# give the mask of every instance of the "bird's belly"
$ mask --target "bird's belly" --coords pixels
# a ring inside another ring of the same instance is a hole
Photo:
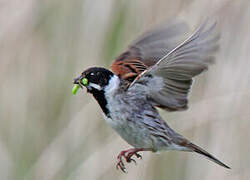
[[[104,118],[107,123],[128,143],[136,148],[154,148],[153,142],[150,136],[151,136],[146,128],[137,123],[135,123],[136,121],[131,120],[127,119],[123,119],[120,117],[114,117],[111,119],[104,115]]]

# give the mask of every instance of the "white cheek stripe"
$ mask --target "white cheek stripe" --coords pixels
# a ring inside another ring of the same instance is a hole
[[[109,94],[116,90],[118,87],[120,83],[120,81],[118,77],[119,76],[114,75],[109,81],[109,83],[105,88],[105,92]]]
[[[100,90],[98,91],[102,90],[101,86],[100,86],[97,84],[93,83],[89,83],[89,86],[93,87],[95,89]]]

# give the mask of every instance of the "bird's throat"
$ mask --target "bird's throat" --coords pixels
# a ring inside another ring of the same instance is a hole
[[[93,94],[94,98],[95,98],[102,109],[102,110],[107,117],[110,118],[110,112],[107,105],[108,104],[107,99],[109,99],[114,96],[114,94],[119,87],[120,83],[120,82],[119,78],[115,75],[113,75],[110,79],[107,86],[103,89],[94,87],[89,92]]]
[[[108,108],[107,107],[107,101],[105,97],[104,91],[103,90],[99,91],[100,90],[93,89],[91,92],[96,100],[100,106],[105,115],[110,118],[110,113]]]

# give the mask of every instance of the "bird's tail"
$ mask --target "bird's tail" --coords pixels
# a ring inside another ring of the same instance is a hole
[[[198,146],[192,143],[188,143],[187,146],[190,150],[195,152],[204,156],[208,159],[224,167],[224,168],[231,169],[231,168],[222,162],[217,159],[213,156]]]

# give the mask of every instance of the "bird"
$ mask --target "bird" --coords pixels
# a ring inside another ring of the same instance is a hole
[[[117,162],[116,167],[126,173],[125,163],[136,162],[134,158],[143,158],[138,152],[147,151],[155,152],[172,150],[194,152],[199,154],[229,170],[231,168],[203,149],[172,129],[160,115],[158,110],[161,109],[170,112],[180,111],[188,109],[188,97],[195,77],[208,69],[208,66],[212,64],[215,60],[215,53],[218,48],[219,35],[215,31],[216,21],[209,25],[207,20],[199,25],[197,29],[192,33],[187,36],[188,25],[184,22],[174,20],[150,30],[141,35],[133,42],[128,47],[122,54],[115,59],[109,69],[101,67],[90,67],[85,70],[76,78],[73,81],[74,86],[72,91],[74,95],[79,88],[86,89],[88,93],[92,94],[95,99],[101,108],[104,119],[132,148],[121,151],[117,158]]]

